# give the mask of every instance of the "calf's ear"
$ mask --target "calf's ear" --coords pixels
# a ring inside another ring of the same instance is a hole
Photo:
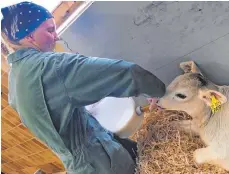
[[[199,92],[199,98],[205,102],[208,106],[211,106],[212,102],[212,98],[215,97],[215,99],[219,101],[221,104],[221,105],[227,102],[227,99],[225,95],[220,92],[215,90],[206,89],[202,90],[204,89],[200,89]]]
[[[188,62],[184,62],[180,63],[180,68],[186,73],[198,73],[202,75],[203,75],[197,66],[194,61],[186,61]]]

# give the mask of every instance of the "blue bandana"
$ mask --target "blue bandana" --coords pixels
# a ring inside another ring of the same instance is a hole
[[[2,21],[1,22],[1,26],[2,32],[6,34],[6,35],[10,41],[17,42],[30,34],[38,28],[42,23],[48,19],[53,18],[52,14],[46,9],[43,7],[34,3],[30,2],[23,2],[7,7],[1,9],[1,10],[3,17]]]

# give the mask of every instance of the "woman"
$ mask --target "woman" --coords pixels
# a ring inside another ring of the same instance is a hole
[[[58,39],[55,23],[52,14],[42,7],[36,4],[28,2],[23,2],[12,6],[1,9],[3,15],[2,26],[2,31],[9,41],[17,50],[8,56],[8,61],[11,65],[11,69],[9,75],[9,103],[18,113],[25,126],[37,137],[55,152],[62,161],[68,173],[86,174],[90,173],[107,174],[130,174],[134,173],[135,163],[132,148],[136,149],[136,143],[119,139],[106,130],[86,111],[84,106],[94,103],[107,96],[122,97],[137,96],[141,94],[158,97],[163,95],[165,90],[164,84],[156,77],[136,64],[120,60],[103,59],[94,57],[89,57],[78,54],[66,53],[57,53],[53,52],[55,43]]]

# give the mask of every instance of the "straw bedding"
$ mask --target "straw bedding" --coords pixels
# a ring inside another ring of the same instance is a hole
[[[227,172],[220,168],[215,166],[206,164],[198,166],[193,160],[193,153],[195,149],[205,147],[200,138],[190,133],[185,133],[181,131],[170,123],[174,121],[191,119],[188,115],[182,112],[170,111],[165,111],[161,112],[155,111],[156,112],[146,113],[142,126],[131,138],[138,141],[138,152],[139,156],[138,161],[138,165],[136,169],[136,174],[226,174]]]

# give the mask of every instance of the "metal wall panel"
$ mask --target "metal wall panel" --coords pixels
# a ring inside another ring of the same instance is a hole
[[[177,75],[181,73],[178,66],[180,62],[188,60],[194,60],[211,80],[219,84],[229,84],[229,2],[142,2],[100,2],[96,1],[62,34],[63,39],[67,41],[69,45],[73,50],[85,55],[111,58],[132,61],[140,65],[157,75],[163,81],[167,84]]]

